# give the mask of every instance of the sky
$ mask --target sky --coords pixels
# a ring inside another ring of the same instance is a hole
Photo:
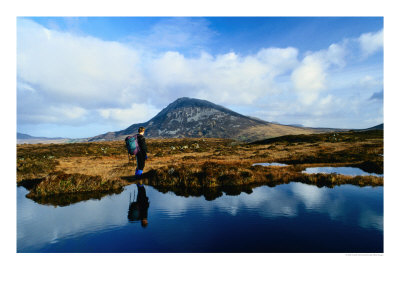
[[[17,17],[17,131],[35,136],[81,138],[124,129],[132,124],[147,121],[170,103],[181,97],[205,99],[243,114],[282,124],[300,124],[304,126],[340,128],[367,128],[383,123],[383,17]]]

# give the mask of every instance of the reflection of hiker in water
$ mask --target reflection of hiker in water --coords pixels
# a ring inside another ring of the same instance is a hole
[[[137,184],[138,189],[138,193],[137,197],[136,202],[131,202],[129,207],[128,214],[128,218],[130,222],[139,221],[140,219],[142,227],[146,227],[148,224],[147,216],[148,214],[149,203],[149,199],[146,195],[146,192],[144,186],[140,184]]]
[[[141,126],[138,130],[138,132],[137,139],[140,151],[136,154],[137,166],[136,170],[135,175],[136,178],[140,178],[142,176],[143,170],[145,166],[145,161],[147,158],[147,148],[144,136],[145,128]]]

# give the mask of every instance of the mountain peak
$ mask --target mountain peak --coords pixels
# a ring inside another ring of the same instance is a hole
[[[157,115],[147,122],[142,124],[134,124],[126,129],[116,133],[117,136],[131,134],[136,131],[139,125],[146,127],[146,135],[149,137],[225,137],[230,138],[236,136],[237,132],[253,126],[269,124],[261,120],[255,120],[235,112],[222,106],[218,105],[206,100],[186,97],[181,97],[171,103],[157,114]]]
[[[209,101],[205,100],[198,99],[196,98],[183,97],[176,99],[176,100],[167,106],[167,108],[173,108],[179,106],[198,106],[203,107],[207,106],[212,107],[219,107],[219,106]]]
[[[156,138],[160,137],[171,138],[196,137],[229,138],[247,139],[250,131],[258,130],[262,132],[262,136],[270,135],[262,131],[269,131],[271,124],[265,121],[248,117],[224,107],[205,100],[187,97],[180,97],[171,103],[150,120],[144,123],[134,124],[123,130],[95,137],[90,140],[109,139],[121,139],[128,135],[135,134],[140,126],[146,127],[146,136]],[[281,130],[287,131],[286,127]]]

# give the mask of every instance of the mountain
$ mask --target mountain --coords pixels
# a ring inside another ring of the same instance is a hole
[[[58,137],[53,138],[41,137],[35,137],[30,135],[17,132],[17,139],[42,139],[55,140],[64,139],[66,138]]]
[[[155,138],[178,138],[189,137],[230,138],[243,141],[247,141],[289,134],[306,134],[316,132],[312,129],[270,123],[256,118],[245,116],[221,106],[205,100],[184,97],[176,100],[163,109],[154,117],[147,122],[134,124],[123,130],[114,132],[110,132],[90,138],[89,141],[109,140],[117,140],[125,138],[128,135],[136,134],[139,127],[142,126],[146,128],[146,137]]]
[[[34,137],[27,134],[25,134],[17,132],[17,139],[30,139],[34,138]]]
[[[361,132],[375,130],[384,130],[384,124],[382,123],[380,124],[369,128],[363,129],[353,129],[350,131]]]
[[[366,129],[367,130],[384,130],[384,125],[383,123],[378,125],[377,125],[373,127]]]
[[[17,132],[17,144],[21,144],[25,143],[27,144],[40,143],[62,143],[71,141],[71,139],[59,137],[54,138],[40,137],[36,137],[26,134]]]

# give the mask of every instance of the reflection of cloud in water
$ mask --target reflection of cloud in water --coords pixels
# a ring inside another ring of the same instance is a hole
[[[361,213],[359,221],[359,225],[364,228],[368,229],[373,228],[371,229],[383,230],[383,216],[379,215],[375,212],[371,210],[367,209],[366,209],[361,212]]]
[[[243,193],[238,196],[224,196],[216,200],[215,203],[220,210],[233,211],[232,207],[236,207],[236,212],[241,209],[255,212],[264,217],[285,216],[297,216],[297,208],[296,201],[287,196],[285,192],[277,188],[272,188],[265,186],[261,187],[255,188],[251,194],[247,194]]]
[[[292,185],[292,190],[295,195],[303,202],[307,209],[318,209],[325,201],[326,203],[326,193],[324,189],[323,188],[319,188],[316,186],[304,184],[300,184],[296,183],[297,184]]]
[[[188,210],[197,209],[200,213],[200,211],[205,213],[211,209],[204,200],[204,197],[189,197],[177,196],[172,192],[170,192],[163,194],[151,187],[147,186],[146,191],[151,203],[151,210],[154,211],[160,212],[167,215],[169,217],[178,217],[183,216]],[[153,201],[158,198],[161,201]]]
[[[347,209],[346,203],[349,199],[344,198],[340,192],[340,188],[336,188],[330,189],[326,187],[322,187],[320,188],[316,186],[298,183],[294,183],[292,187],[293,192],[304,205],[308,210],[318,211],[319,213],[323,213],[328,215],[333,220],[339,221],[343,221],[345,217]],[[336,190],[336,192],[332,191]]]
[[[106,196],[100,200],[90,200],[77,203],[64,207],[56,207],[38,204],[33,201],[28,199],[18,202],[18,222],[25,225],[18,226],[18,243],[25,247],[33,244],[37,245],[54,242],[58,239],[78,235],[104,230],[123,225],[127,223],[127,202],[118,201],[119,197],[126,197],[129,201],[129,192],[126,191],[119,195]],[[25,188],[19,188],[18,194],[21,195],[27,194]]]
[[[335,173],[345,175],[355,176],[362,175],[360,176],[371,175],[380,177],[384,175],[381,174],[371,173],[366,172],[359,168],[351,167],[309,167],[311,168],[306,168],[302,173],[312,174],[321,173],[329,173],[327,174]]]

